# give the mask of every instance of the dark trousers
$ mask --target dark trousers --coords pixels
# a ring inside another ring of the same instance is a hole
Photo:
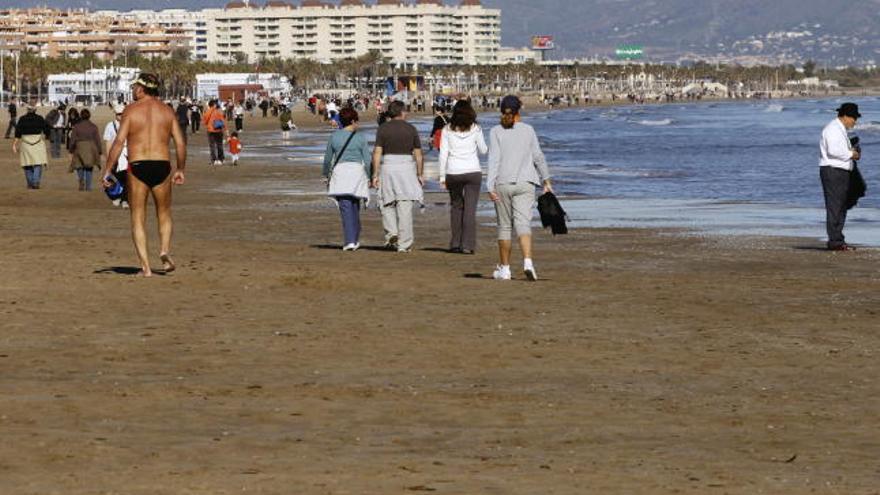
[[[482,176],[480,172],[452,175],[446,175],[446,186],[450,196],[451,206],[450,210],[451,232],[450,249],[458,249],[472,251],[476,250],[476,212],[479,198]]]
[[[828,248],[833,249],[845,244],[843,230],[847,214],[846,206],[851,174],[850,171],[824,165],[820,170],[820,176],[823,188],[826,210],[826,223],[828,239]]]
[[[208,133],[210,153],[211,159],[212,162],[224,160],[223,142],[224,136],[222,132],[212,132]]]
[[[120,200],[127,203],[128,201],[128,185],[127,180],[128,170],[121,170],[123,171],[116,170],[113,174],[116,178],[123,186],[122,196],[121,194]]]
[[[192,133],[196,133],[200,128],[201,118],[201,116],[196,114],[196,115],[192,116],[191,121],[191,127]]]
[[[344,243],[345,245],[358,243],[359,237],[361,231],[360,216],[359,210],[360,208],[360,199],[354,196],[336,196],[338,204],[343,227]]]
[[[243,129],[243,117],[236,117],[234,122],[236,131],[242,131]]]
[[[15,129],[16,125],[16,118],[10,118],[10,120],[7,128],[5,134],[5,138],[8,139],[11,137],[12,133]]]

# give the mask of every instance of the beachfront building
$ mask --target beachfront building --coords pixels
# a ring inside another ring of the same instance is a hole
[[[500,43],[500,10],[483,8],[479,0],[462,0],[457,6],[447,5],[441,0],[417,0],[413,3],[400,0],[378,0],[374,5],[358,0],[342,0],[339,5],[331,5],[318,0],[303,0],[299,7],[277,0],[270,0],[264,5],[256,5],[234,0],[222,9],[205,9],[208,22],[208,61],[244,60],[254,62],[264,58],[309,59],[325,63],[362,56],[374,52],[393,63],[452,64],[495,64]]]
[[[87,104],[112,102],[121,98],[125,101],[131,101],[131,91],[130,87],[140,74],[140,70],[135,68],[102,68],[88,70],[83,73],[77,73],[57,74],[48,76],[48,101],[52,103],[66,103],[71,104],[80,103]]]
[[[265,73],[216,73],[214,74],[200,74],[196,76],[196,90],[195,98],[203,101],[218,98],[225,99],[229,96],[235,95],[240,100],[243,92],[245,97],[258,95],[274,97],[288,96],[293,89],[287,77],[279,74]]]
[[[135,52],[147,58],[170,57],[176,50],[188,50],[189,43],[186,33],[181,29],[147,25],[111,15],[102,15],[82,9],[63,10],[48,8],[33,8],[29,9],[0,9],[0,45],[6,46],[13,45],[24,51],[48,58],[61,57],[75,58],[91,55],[103,60],[126,57]]]
[[[158,11],[148,10],[136,10],[124,12],[112,11],[97,11],[97,15],[111,16],[121,20],[129,21],[142,26],[150,26],[157,27],[168,32],[181,32],[187,37],[189,42],[190,58],[194,60],[206,60],[208,51],[208,32],[206,15],[203,10],[191,11],[180,9],[167,9]]]
[[[528,47],[517,48],[503,47],[498,50],[497,63],[502,65],[511,64],[539,63],[542,61],[540,52]]]

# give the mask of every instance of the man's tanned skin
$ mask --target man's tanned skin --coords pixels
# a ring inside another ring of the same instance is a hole
[[[135,102],[125,109],[117,136],[110,150],[102,174],[105,188],[112,184],[107,180],[112,168],[119,158],[126,142],[128,147],[128,159],[130,164],[143,161],[170,161],[169,139],[173,138],[176,150],[176,170],[162,183],[152,188],[129,173],[126,186],[129,191],[132,236],[141,266],[141,275],[148,277],[152,275],[148,257],[145,224],[147,196],[152,194],[156,208],[161,248],[160,255],[166,273],[175,269],[170,256],[172,232],[172,218],[171,214],[172,184],[183,185],[185,181],[184,171],[186,160],[185,138],[178,124],[173,110],[156,97],[150,94],[144,84],[153,85],[153,93],[158,87],[158,80],[146,78],[143,74],[131,88]]]

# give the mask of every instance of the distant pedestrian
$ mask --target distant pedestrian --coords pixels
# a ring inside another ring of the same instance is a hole
[[[50,111],[46,116],[46,120],[51,130],[51,154],[52,158],[61,158],[61,148],[64,141],[65,130],[67,118],[62,105]]]
[[[292,120],[292,114],[290,110],[287,106],[283,106],[280,113],[279,118],[280,128],[282,132],[282,138],[285,142],[289,139],[290,135],[290,131],[296,129],[296,127]]]
[[[180,98],[177,106],[175,111],[176,119],[184,137],[187,138],[188,135],[187,130],[190,124],[189,105],[184,98]]]
[[[20,164],[24,172],[28,189],[39,189],[44,168],[48,165],[46,142],[50,135],[50,127],[44,118],[36,113],[36,101],[30,101],[27,106],[27,112],[17,123],[15,131],[15,137],[12,148],[14,153],[19,154]]]
[[[536,134],[532,127],[522,122],[520,114],[522,103],[517,96],[506,96],[501,103],[501,124],[492,129],[490,135],[487,186],[490,199],[495,202],[500,262],[492,276],[497,280],[511,280],[510,260],[512,248],[512,231],[516,231],[524,257],[523,270],[527,279],[531,281],[538,280],[532,257],[532,242],[531,229],[532,213],[535,203],[535,188],[543,184],[544,192],[552,192],[550,173]]]
[[[206,129],[209,143],[210,157],[212,165],[222,165],[225,158],[223,148],[225,132],[227,132],[226,121],[224,114],[218,107],[217,99],[209,101],[209,107],[203,118],[203,123]]]
[[[237,166],[238,164],[240,154],[242,149],[242,145],[237,131],[233,131],[227,141],[228,142],[229,152],[231,156],[233,166]]]
[[[127,180],[128,170],[128,150],[127,143],[123,143],[123,149],[115,165],[111,165],[110,171],[118,182],[123,185],[122,194],[118,199],[112,201],[115,206],[120,206],[124,209],[129,209]],[[105,150],[109,150],[112,146],[120,129],[122,117],[125,107],[121,104],[117,103],[112,106],[115,116],[115,118],[106,125],[104,131],[103,138],[105,146]]]
[[[14,101],[10,101],[10,102],[7,108],[8,112],[9,119],[9,123],[5,133],[5,138],[9,140],[15,129],[17,118],[17,107]]]
[[[437,106],[435,109],[435,117],[430,137],[430,150],[438,149],[439,151],[442,134],[444,129],[449,122],[447,117],[445,108],[441,106]]]
[[[241,101],[235,105],[233,111],[234,123],[236,132],[241,133],[243,130],[243,123],[244,119],[245,109]]]
[[[339,114],[343,127],[332,134],[325,153],[322,172],[322,177],[328,185],[328,195],[336,200],[341,216],[344,238],[343,251],[354,251],[360,248],[359,240],[361,231],[360,214],[361,203],[368,203],[372,160],[367,141],[363,134],[359,133],[359,115],[353,108],[343,108]]]
[[[413,210],[416,203],[423,201],[424,169],[424,159],[418,132],[414,126],[406,122],[405,103],[398,101],[389,104],[387,112],[388,121],[378,128],[373,156],[373,186],[379,190],[378,195],[385,233],[385,246],[403,253],[410,252],[414,243],[413,220]]]
[[[68,150],[72,153],[71,169],[76,171],[80,191],[91,191],[93,171],[95,167],[101,168],[101,157],[103,153],[102,137],[96,125],[90,121],[91,113],[88,109],[83,109],[79,116],[79,120],[71,130],[68,142]]]
[[[450,251],[455,253],[474,254],[476,247],[476,212],[479,199],[482,177],[479,154],[486,154],[488,150],[482,130],[476,123],[477,114],[469,102],[462,99],[454,108],[450,123],[443,131],[439,151],[440,182],[449,193],[450,199],[450,216],[451,228]]]
[[[846,243],[843,231],[847,214],[847,205],[851,180],[854,168],[854,162],[861,159],[860,150],[853,148],[847,131],[855,127],[857,119],[861,117],[858,106],[853,103],[845,103],[837,110],[838,116],[824,127],[820,142],[820,176],[823,188],[826,210],[826,228],[828,237],[827,246],[829,250],[840,251],[847,251],[855,249]]]
[[[202,117],[202,106],[201,102],[194,102],[190,107],[190,121],[191,133],[194,134],[200,130],[200,126]]]

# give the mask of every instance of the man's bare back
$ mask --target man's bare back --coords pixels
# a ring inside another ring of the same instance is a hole
[[[128,121],[129,126],[127,138],[129,161],[163,160],[170,161],[169,142],[177,126],[175,115],[171,108],[156,98],[147,98],[138,101],[128,106],[123,115],[123,122]]]

